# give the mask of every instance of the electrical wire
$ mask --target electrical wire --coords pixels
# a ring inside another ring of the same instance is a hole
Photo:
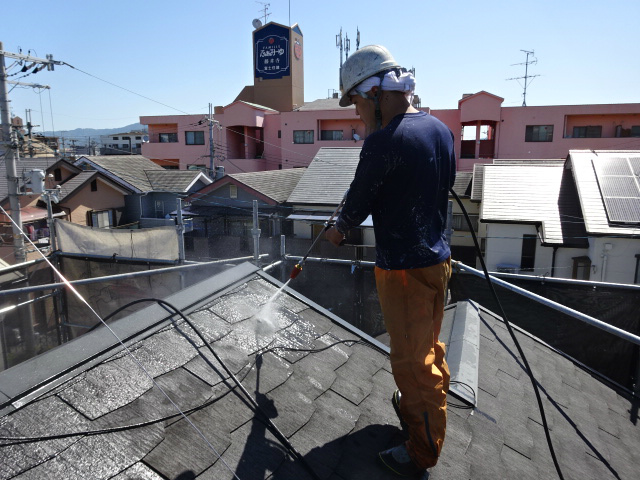
[[[562,480],[564,479],[559,463],[556,456],[551,437],[537,382],[519,342],[516,337],[510,322],[506,314],[497,294],[483,258],[479,244],[473,228],[471,228],[471,234],[476,247],[484,274],[493,298],[499,308],[503,320],[521,358],[527,374],[532,384],[541,418],[548,446],[558,477]],[[456,193],[451,187],[450,191],[460,207],[470,227],[472,226],[471,220],[462,202]]]
[[[93,328],[106,325],[106,320],[125,309],[139,303],[156,302],[168,311],[180,316],[189,326],[199,338],[225,371],[252,406],[254,413],[258,413],[264,417],[263,419],[271,432],[296,459],[302,462],[303,466],[307,469],[314,479],[320,480],[318,476],[306,460],[295,448],[273,422],[269,416],[245,388],[235,375],[212,347],[200,331],[182,311],[170,303],[164,300],[156,298],[145,298],[135,300],[117,309],[105,318],[105,322],[97,324]],[[201,351],[197,349],[199,355],[211,366],[207,359]],[[168,318],[177,326],[175,319],[172,316]],[[185,333],[178,328],[177,330],[188,339]]]

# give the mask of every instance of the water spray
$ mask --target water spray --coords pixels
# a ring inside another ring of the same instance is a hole
[[[346,191],[340,203],[330,217],[324,224],[323,230],[317,235],[312,244],[300,262],[295,265],[292,270],[290,274],[290,279],[294,279],[302,272],[304,263],[314,247],[317,242],[324,232],[329,229],[332,225],[333,220],[337,215],[339,211],[343,206],[347,196],[348,190]]]

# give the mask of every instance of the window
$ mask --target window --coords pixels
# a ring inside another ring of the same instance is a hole
[[[112,224],[113,216],[113,212],[110,210],[105,210],[103,211],[94,211],[90,212],[90,222],[92,227],[103,228],[109,228]]]
[[[573,138],[601,138],[602,126],[582,126],[578,127],[573,127]]]
[[[525,142],[553,142],[553,125],[526,125]]]
[[[293,130],[293,144],[314,144],[314,130]]]
[[[535,253],[537,241],[537,235],[533,235],[525,234],[523,236],[522,247],[521,262],[520,269],[524,271],[533,271],[535,264]]]
[[[279,138],[280,140],[281,136],[281,130],[278,130],[278,134],[277,138]]]
[[[636,126],[632,126],[631,129],[631,137],[640,137],[640,125]]]
[[[62,179],[62,173],[60,168],[55,168],[53,174],[54,172],[54,180],[57,181],[61,181]]]
[[[159,142],[162,143],[177,143],[178,141],[177,133],[160,133],[159,136]]]
[[[115,136],[111,138],[114,140],[117,141],[119,140],[119,137]]]
[[[204,136],[204,131],[185,131],[185,143],[188,145],[205,145]]]
[[[135,140],[141,140],[141,136],[137,136],[136,135]]]
[[[95,179],[93,180],[92,180],[90,185],[90,189],[92,192],[96,192],[98,190],[97,185],[97,180]]]
[[[341,130],[322,130],[320,139],[323,140],[343,140],[343,131]]]
[[[583,280],[590,280],[591,261],[588,256],[581,256],[579,257],[573,257],[572,279]]]
[[[141,148],[141,144],[139,143],[138,142],[135,146],[136,149],[140,149]]]
[[[237,198],[237,186],[235,185],[229,185],[229,198]]]
[[[452,229],[455,231],[470,231],[469,226],[463,214],[453,214],[452,223]],[[479,215],[469,215],[474,231],[478,232],[478,223]]]

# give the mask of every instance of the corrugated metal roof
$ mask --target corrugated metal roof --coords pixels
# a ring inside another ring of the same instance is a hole
[[[575,189],[571,187],[573,180],[562,165],[484,165],[484,185],[482,197],[482,220],[486,222],[521,223],[533,223],[541,225],[542,242],[547,244],[568,245],[583,245],[586,241],[584,229],[578,207],[578,200]],[[570,210],[570,214],[564,210]]]
[[[293,168],[295,169],[274,170],[233,174],[227,175],[230,177],[254,190],[259,193],[268,197],[279,203],[284,203],[297,185],[307,169],[305,168]]]
[[[616,151],[570,150],[568,157],[568,162],[574,176],[584,217],[586,229],[590,234],[598,234],[632,236],[640,235],[640,227],[628,227],[609,224],[601,193],[597,181],[596,174],[593,167],[593,162],[605,161],[611,158],[627,157],[631,156],[636,157],[640,156],[640,151],[636,150]]]
[[[338,205],[352,182],[359,160],[361,147],[322,147],[318,152],[289,198],[288,203],[315,205]]]

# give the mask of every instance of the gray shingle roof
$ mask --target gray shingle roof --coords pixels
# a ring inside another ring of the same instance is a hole
[[[190,187],[198,177],[202,175],[201,171],[185,170],[171,170],[162,169],[158,170],[145,170],[145,173],[151,186],[154,191],[163,191],[184,193],[188,191]]]
[[[66,181],[65,183],[61,185],[59,200],[62,201],[74,192],[88,181],[89,181],[94,177],[99,175],[99,172],[95,171],[84,171]]]
[[[457,172],[453,188],[456,194],[460,197],[469,197],[471,192],[470,190],[473,177],[473,172]]]
[[[301,480],[311,478],[299,461],[294,461],[208,349],[205,340],[320,478],[343,480],[394,479],[374,463],[375,453],[403,440],[389,399],[394,387],[387,354],[325,310],[288,289],[276,298],[272,315],[256,314],[277,291],[274,280],[245,263],[166,299],[183,310],[202,333],[204,342],[180,320],[178,329],[167,320],[168,312],[155,304],[112,323],[112,328],[128,341],[131,351],[157,382],[156,387],[116,342],[104,327],[0,374],[0,474],[0,478],[148,478],[174,478],[189,471],[203,479],[238,478],[242,479]],[[556,478],[530,384],[502,320],[472,303],[465,311],[479,316],[479,386],[475,411],[449,406],[447,436],[438,465],[432,471],[431,480],[472,478],[476,480]],[[555,449],[566,479],[636,479],[640,455],[640,425],[634,424],[633,407],[629,399],[538,340],[517,330],[518,338],[540,384]],[[35,437],[81,431],[85,434],[2,447],[7,438]],[[210,443],[211,448],[163,396],[160,385]],[[457,314],[459,305],[446,307],[445,323]],[[344,340],[364,340],[364,343],[334,343]]]
[[[266,196],[279,203],[283,203],[287,200],[307,169],[305,168],[294,168],[292,169],[274,170],[255,172],[232,174],[227,176]]]
[[[361,147],[322,147],[318,152],[288,199],[288,203],[315,205],[338,205],[352,182],[359,160]]]
[[[482,195],[484,176],[484,164],[476,163],[473,167],[473,174],[471,196],[471,200],[475,202],[482,202]]]
[[[147,171],[164,171],[166,170],[147,158],[139,155],[125,155],[121,156],[115,155],[113,156],[85,156],[81,157],[77,160],[76,165],[80,163],[85,162],[92,164],[100,171],[115,178],[120,179],[141,192],[153,191],[153,188],[146,174]]]
[[[36,169],[47,171],[58,163],[63,162],[69,170],[74,170],[74,166],[55,157],[47,157],[25,158],[21,157],[16,164],[17,176],[22,177],[23,173]],[[6,158],[4,161],[0,161],[0,199],[4,199],[8,194],[7,185],[6,162]],[[47,188],[50,185],[46,182]]]
[[[573,180],[570,175],[566,175],[563,165],[545,164],[527,165],[523,164],[499,165],[484,165],[482,204],[482,221],[504,223],[533,223],[542,225],[542,242],[548,244],[582,246],[586,247],[586,233],[582,224],[578,198],[575,189],[571,187]]]

